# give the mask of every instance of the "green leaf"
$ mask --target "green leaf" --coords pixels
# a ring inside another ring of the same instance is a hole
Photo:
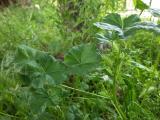
[[[107,16],[105,22],[107,23],[102,22],[98,22],[93,25],[98,26],[96,27],[100,28],[104,30],[108,30],[107,31],[103,36],[103,34],[99,34],[98,39],[101,41],[106,41],[122,38],[122,39],[128,37],[126,36],[132,35],[138,30],[144,30],[151,31],[155,33],[160,33],[160,28],[155,24],[151,22],[141,22],[141,20],[139,16],[135,14],[129,16],[123,19],[121,19],[120,15],[117,15],[117,13],[116,14],[112,14]],[[116,21],[116,15],[118,18]],[[110,17],[112,18],[109,18]],[[122,23],[124,24],[121,24]]]
[[[134,14],[129,16],[125,18],[124,19],[124,23],[123,21],[124,25],[123,28],[126,28],[132,26],[134,23],[139,22],[141,21],[140,17],[136,14]]]
[[[125,36],[124,32],[125,30],[126,29],[131,26],[135,24],[136,22],[140,22],[141,21],[138,15],[134,14],[127,17],[123,19],[122,20],[120,15],[116,13],[112,13],[105,17],[104,21],[105,21],[105,23],[103,22],[98,22],[93,25],[98,26],[96,27],[100,28],[104,30],[111,31],[110,33],[112,34],[110,35],[108,33],[105,35],[100,35],[103,36],[110,36],[113,38],[107,37],[109,38],[104,38],[106,39],[111,39],[116,38],[113,36],[118,36],[122,38],[126,37]],[[102,39],[104,40],[104,39],[103,37]]]
[[[25,68],[26,71],[31,72],[33,71],[31,70],[35,70],[39,68],[39,66],[35,60],[36,59],[36,55],[38,51],[37,50],[24,45],[20,45],[17,50],[16,52],[15,61],[21,68]],[[43,54],[42,52],[41,54]]]
[[[119,32],[118,33],[119,36],[123,36],[123,30],[120,28],[114,25],[113,25],[106,23],[100,22],[96,22],[98,23],[93,24],[99,28],[104,29],[102,30],[113,31]]]
[[[96,49],[94,45],[90,44],[84,44],[82,45],[76,46],[74,47],[65,55],[64,62],[70,69],[70,73],[72,74],[76,74],[81,75],[88,74],[88,72],[91,72],[97,68],[100,62],[101,58],[102,57],[98,54]]]
[[[141,0],[133,0],[134,2],[135,8],[140,10],[144,10],[149,8],[150,7]]]
[[[131,61],[132,64],[138,68],[146,71],[150,72],[151,70],[145,66],[137,62],[133,61]]]
[[[149,10],[151,14],[155,17],[160,17],[160,9],[151,9]]]
[[[49,96],[44,92],[42,91],[44,90],[38,89],[36,90],[38,91],[32,92],[32,94],[30,102],[30,107],[32,107],[32,109],[31,109],[34,114],[36,113],[37,114],[45,111],[46,107],[46,106],[51,104],[50,101]]]
[[[65,80],[67,79],[67,70],[65,66],[63,66],[65,65],[61,63],[52,57],[51,56],[47,56],[43,58],[41,58],[37,61],[41,68],[39,69],[41,70],[34,73],[34,77],[39,78],[37,79],[44,82],[42,83],[45,84],[53,85],[56,84],[60,84]],[[44,81],[42,80],[46,80]]]
[[[121,28],[123,28],[123,23],[120,15],[116,13],[112,13],[108,15],[104,18],[104,22],[118,27]]]
[[[67,75],[66,70],[67,72],[65,65],[62,63],[61,63],[47,53],[40,51],[37,50],[26,46],[25,45],[21,45],[20,47],[19,45],[16,56],[15,61],[19,67],[20,66],[22,69],[22,74],[24,74],[30,77],[32,81],[32,85],[35,87],[41,88],[42,87],[46,84],[50,85],[59,84],[63,82],[63,81],[67,79]]]
[[[151,31],[155,33],[160,34],[160,28],[155,24],[151,22],[140,22],[136,23],[132,26],[127,28],[125,31],[125,35],[130,35],[134,33],[138,30],[144,30]]]

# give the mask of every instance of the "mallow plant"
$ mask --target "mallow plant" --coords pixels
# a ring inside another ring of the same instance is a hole
[[[27,119],[35,119],[40,120],[42,115],[48,113],[46,114],[50,116],[50,118],[54,118],[54,116],[50,114],[49,109],[53,106],[58,105],[60,102],[64,97],[66,93],[64,89],[76,91],[90,96],[100,97],[104,98],[102,96],[92,93],[84,91],[74,87],[66,84],[70,82],[71,77],[75,78],[76,77],[84,77],[97,70],[97,69],[100,65],[101,61],[101,56],[95,45],[91,43],[87,43],[89,44],[83,44],[76,46],[72,48],[64,55],[64,59],[59,60],[50,54],[27,46],[25,45],[20,45],[17,49],[16,54],[14,59],[14,63],[17,69],[17,73],[21,77],[22,81],[21,82],[21,87],[18,89],[20,90],[17,94],[19,100],[23,99],[25,101],[26,99],[29,103],[21,105],[16,104],[21,108],[18,110],[22,109],[22,113],[27,113]],[[23,114],[19,113],[18,115],[23,118]],[[21,89],[24,90],[24,95],[22,95]],[[26,107],[26,108],[25,112],[21,107]],[[32,111],[30,113],[26,112],[28,111]],[[26,98],[28,95],[28,101]],[[30,106],[28,109],[27,105]],[[29,108],[32,106],[32,109]],[[62,117],[64,116],[59,115]],[[60,111],[59,114],[61,113]]]
[[[52,85],[61,84],[66,80],[67,80],[70,75],[75,75],[82,76],[96,70],[96,69],[99,65],[101,60],[101,56],[98,52],[94,44],[83,44],[82,45],[76,46],[70,49],[64,56],[64,60],[59,60],[57,59],[53,56],[48,53],[34,49],[24,45],[20,45],[17,50],[15,61],[16,65],[20,68],[20,74],[25,75],[23,76],[28,76],[31,81],[31,83],[30,84],[36,87],[41,88],[46,84]]]
[[[98,34],[98,39],[102,41],[105,41],[117,39],[125,39],[129,36],[131,36],[139,30],[144,30],[154,32],[155,34],[159,34],[160,33],[160,29],[158,25],[156,23],[144,21],[141,20],[140,16],[139,16],[135,14],[127,16],[129,17],[122,18],[120,14],[116,13],[111,13],[104,17],[103,21],[102,22],[98,22],[94,24],[96,26],[101,29],[105,31],[103,34]]]

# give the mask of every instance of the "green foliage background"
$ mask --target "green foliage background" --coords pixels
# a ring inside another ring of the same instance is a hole
[[[159,26],[151,21],[147,23],[137,15],[133,15],[125,17],[120,16],[118,13],[125,9],[126,0],[42,0],[33,0],[31,6],[20,6],[12,5],[0,11],[0,120],[117,120],[121,119],[126,120],[159,120],[160,108],[160,45]],[[143,7],[144,5],[137,2],[138,6]],[[156,15],[160,12],[152,10]],[[119,32],[123,33],[122,37]]]

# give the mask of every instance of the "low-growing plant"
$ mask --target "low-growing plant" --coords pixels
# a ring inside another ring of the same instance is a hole
[[[129,36],[134,34],[136,31],[140,30],[144,30],[153,32],[157,34],[159,34],[160,33],[160,29],[157,24],[156,24],[152,22],[145,22],[141,21],[140,17],[138,15],[134,14],[129,16],[125,18],[120,18],[122,17],[118,14],[116,13],[112,13],[103,18],[105,19],[102,21],[104,22],[98,22],[94,25],[103,30],[105,30],[104,34],[100,34],[98,39],[104,42],[105,41],[117,39],[124,39]]]
[[[99,48],[95,40],[95,36],[98,29],[94,27],[93,22],[99,20],[106,12],[115,11],[118,6],[123,6],[122,1],[114,0],[101,1],[69,0],[59,1],[55,0],[51,1],[44,1],[34,0],[31,8],[18,8],[14,6],[7,8],[0,13],[1,20],[0,23],[1,30],[0,31],[0,43],[3,47],[0,47],[1,60],[0,71],[0,119],[5,120],[116,120],[144,120],[159,120],[160,108],[160,87],[159,83],[160,73],[160,52],[159,54],[160,45],[159,26],[154,23],[143,22],[137,14],[122,18],[119,14],[115,13],[108,14],[103,20],[95,25],[100,27],[103,31],[98,38],[105,45],[104,49]],[[135,0],[137,9],[145,10],[143,3]],[[152,13],[158,16],[159,12],[149,9]],[[38,10],[34,5],[38,6]],[[102,8],[107,8],[101,11]],[[83,24],[79,26],[82,21]],[[99,4],[101,8],[98,8]],[[89,41],[91,43],[85,43]]]
[[[76,76],[78,77],[82,76],[83,77],[90,73],[90,72],[95,71],[98,66],[100,62],[100,58],[101,58],[96,49],[94,45],[90,44],[86,44],[84,45],[75,46],[68,51],[64,57],[64,61],[58,60],[57,60],[52,56],[45,52],[40,51],[23,45],[21,46],[17,49],[17,53],[15,57],[15,62],[17,67],[19,68],[18,72],[22,78],[22,87],[17,90],[17,92],[15,104],[17,103],[17,99],[21,99],[26,100],[26,98],[20,98],[24,96],[19,90],[23,89],[27,92],[25,94],[29,97],[28,100],[28,104],[32,106],[32,109],[27,107],[25,103],[20,106],[18,106],[18,109],[22,109],[21,107],[24,106],[29,112],[30,110],[30,115],[25,116],[29,119],[33,118],[39,120],[42,114],[49,114],[47,119],[51,118],[52,120],[55,116],[49,113],[53,111],[51,107],[48,107],[54,105],[59,105],[60,100],[59,103],[57,99],[59,100],[62,94],[65,94],[65,90],[64,93],[62,92],[62,88],[74,90],[80,92],[88,94],[86,95],[96,96],[96,95],[82,91],[72,87],[61,83],[66,83],[63,81],[67,81],[71,79],[71,76],[75,78]],[[16,117],[22,117],[22,113],[26,111],[22,110],[21,113],[19,110],[15,114]],[[39,98],[38,101],[35,99]],[[51,95],[51,94],[55,94],[56,95]],[[36,116],[33,115],[36,113]],[[58,102],[57,104],[56,101]]]

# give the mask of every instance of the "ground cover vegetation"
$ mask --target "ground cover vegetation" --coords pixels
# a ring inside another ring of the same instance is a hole
[[[136,14],[132,14],[128,16],[123,16],[118,14],[125,9],[126,0],[33,0],[28,4],[23,5],[11,2],[6,5],[1,5],[0,14],[0,120],[159,120],[160,110],[160,24],[141,18],[141,14],[146,10],[150,11],[153,17],[160,17],[160,11],[157,9],[152,9],[140,0],[133,0],[135,8],[139,10]]]

